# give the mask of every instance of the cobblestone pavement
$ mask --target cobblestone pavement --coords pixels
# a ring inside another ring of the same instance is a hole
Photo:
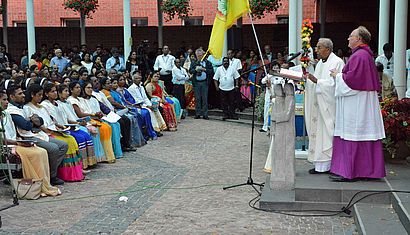
[[[246,182],[248,174],[250,126],[217,121],[195,120],[189,117],[180,124],[177,132],[167,132],[157,141],[153,141],[112,165],[106,164],[99,166],[88,176],[89,180],[76,183],[67,183],[62,187],[63,195],[55,198],[45,198],[35,201],[21,201],[20,205],[0,213],[3,223],[0,233],[31,234],[199,234],[356,234],[353,218],[333,217],[294,217],[257,211],[249,207],[247,202],[257,195],[250,186],[246,186],[223,191],[222,186]],[[254,181],[263,182],[267,175],[262,171],[268,150],[269,138],[255,130],[254,166]],[[0,183],[0,207],[11,202],[8,187]],[[128,202],[118,201],[120,196],[128,196]]]

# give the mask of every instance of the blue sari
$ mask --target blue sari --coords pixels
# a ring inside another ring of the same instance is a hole
[[[146,133],[147,137],[154,139],[157,139],[157,135],[153,127],[151,120],[150,112],[145,108],[138,108],[134,107],[130,109],[133,113],[137,113],[139,117],[138,119],[138,123],[141,128],[145,126],[146,128]],[[129,103],[134,105],[136,102],[132,95],[128,92],[128,90],[124,88],[123,90],[124,92],[122,95],[120,92],[114,91],[121,97],[119,97],[121,101],[120,103],[124,105],[124,104]],[[118,102],[115,97],[116,102]]]
[[[137,112],[139,111],[133,108],[130,108],[128,114],[124,114],[131,120],[131,127],[132,125],[131,132],[131,136],[132,144],[136,146],[140,147],[146,144],[146,140],[143,134],[142,135],[143,126],[139,124],[142,123],[142,115]],[[110,90],[110,94],[114,100],[116,102],[124,106],[126,106],[126,104],[122,98],[120,93],[116,91]]]

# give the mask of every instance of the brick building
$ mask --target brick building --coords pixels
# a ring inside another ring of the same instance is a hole
[[[75,13],[69,9],[64,9],[63,0],[34,0],[35,22],[35,27],[42,27],[79,26],[79,14]],[[92,15],[92,19],[87,20],[87,26],[123,26],[123,0],[99,0],[99,9]],[[179,19],[175,19],[169,22],[164,22],[164,25],[169,25],[178,26],[190,24],[199,25],[212,25],[215,15],[217,4],[217,0],[191,0],[191,5],[193,9],[192,16],[186,23]],[[132,24],[135,26],[158,26],[157,7],[157,0],[131,0],[131,10]],[[26,0],[8,0],[8,23],[9,27],[13,27],[24,26],[26,19]],[[259,20],[254,20],[258,24],[264,24],[287,23],[288,13],[288,0],[282,0],[282,5],[278,11],[268,15],[264,18]],[[314,0],[304,0],[304,16],[316,22],[318,18],[317,14],[318,10],[318,1]],[[243,23],[248,24],[250,20],[246,18]]]

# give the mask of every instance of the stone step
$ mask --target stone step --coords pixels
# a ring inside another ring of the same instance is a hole
[[[393,194],[392,201],[392,205],[398,216],[402,224],[408,233],[410,234],[410,194],[404,193],[391,193]]]
[[[408,234],[401,222],[398,215],[392,207],[391,205],[383,205],[365,204],[359,203],[361,204],[355,204],[353,208],[354,212],[354,217],[356,225],[360,234],[365,235],[388,235],[392,234],[397,235],[403,235]]]

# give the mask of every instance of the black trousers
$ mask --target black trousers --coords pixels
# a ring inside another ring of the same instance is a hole
[[[121,133],[122,136],[120,141],[122,147],[130,148],[131,146],[132,141],[131,138],[131,122],[129,118],[124,115],[119,120],[118,122],[120,123]]]
[[[168,74],[170,75],[160,75],[160,80],[164,81],[165,88],[167,93],[171,95],[172,93],[173,95],[173,86],[174,86],[172,82],[172,74]]]
[[[185,91],[185,85],[175,84],[173,86],[173,93],[174,97],[176,97],[180,103],[182,109],[184,109],[186,108]]]
[[[226,118],[232,118],[235,114],[235,90],[226,91],[220,90],[221,104],[223,112],[223,116]]]

